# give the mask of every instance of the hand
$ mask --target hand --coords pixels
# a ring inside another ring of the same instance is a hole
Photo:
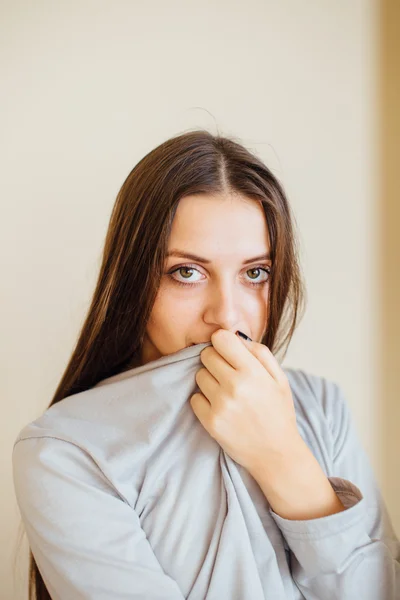
[[[297,444],[302,442],[297,426],[293,398],[288,380],[275,357],[265,345],[252,341],[246,341],[228,330],[218,329],[211,337],[212,346],[207,347],[199,354],[204,367],[196,373],[196,381],[202,393],[195,393],[190,399],[192,409],[202,425],[227,453],[234,460],[252,473],[270,461],[278,460],[292,453]]]

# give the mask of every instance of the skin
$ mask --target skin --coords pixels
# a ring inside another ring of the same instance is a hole
[[[177,249],[208,258],[212,262],[189,261],[172,256],[167,259],[165,271],[148,324],[142,358],[145,363],[194,344],[211,341],[212,345],[202,350],[200,357],[203,367],[195,374],[199,390],[190,399],[191,407],[204,428],[235,461],[245,467],[257,482],[273,510],[283,518],[298,520],[313,519],[343,511],[344,507],[318,462],[298,432],[291,389],[286,377],[276,359],[267,347],[259,343],[266,328],[268,315],[268,276],[261,268],[269,268],[272,264],[266,259],[243,265],[246,260],[269,252],[269,238],[264,214],[259,202],[235,195],[187,196],[181,200],[176,213],[169,242],[169,250]],[[184,282],[183,287],[172,281],[168,272],[188,264],[197,270],[176,272],[177,279]],[[238,329],[253,339],[249,343],[234,335]],[[184,286],[188,279],[198,282],[194,287]],[[263,284],[255,287],[250,284],[255,281]]]
[[[180,350],[191,345],[210,341],[212,333],[221,328],[234,332],[238,329],[255,341],[260,341],[266,329],[268,314],[268,291],[270,275],[264,271],[271,268],[271,259],[260,260],[244,265],[244,261],[270,252],[269,236],[264,212],[259,202],[240,195],[231,193],[211,196],[205,194],[181,198],[173,223],[167,251],[175,249],[191,253],[210,260],[209,264],[174,256],[168,257],[163,276],[147,327],[142,352],[142,364]],[[179,267],[183,268],[171,276],[167,273]],[[253,287],[251,283],[261,283]],[[188,283],[196,283],[191,287]]]

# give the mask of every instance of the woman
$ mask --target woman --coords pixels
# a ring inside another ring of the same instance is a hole
[[[16,495],[30,545],[30,597],[60,599],[250,599],[389,599],[400,598],[400,547],[366,455],[360,443],[344,396],[337,384],[297,369],[282,369],[275,355],[292,338],[304,298],[291,211],[283,189],[269,169],[237,141],[197,130],[166,141],[143,158],[130,173],[118,194],[107,234],[100,274],[89,311],[68,366],[47,411],[19,433],[12,452]]]

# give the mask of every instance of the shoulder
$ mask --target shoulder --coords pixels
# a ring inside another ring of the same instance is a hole
[[[18,433],[14,441],[12,452],[12,466],[15,489],[18,498],[29,492],[33,497],[43,494],[44,486],[50,491],[57,488],[62,489],[67,479],[75,480],[75,484],[92,481],[98,486],[100,481],[106,479],[98,463],[95,450],[90,443],[89,431],[94,429],[86,413],[88,408],[86,400],[88,395],[83,393],[63,399],[45,410],[40,416],[25,425]]]
[[[62,448],[66,446],[56,442],[66,442],[74,445],[89,454],[93,453],[102,440],[106,440],[109,435],[108,427],[112,425],[116,428],[120,425],[123,418],[120,411],[113,410],[111,403],[114,399],[112,389],[95,387],[66,397],[47,408],[43,413],[34,420],[26,424],[19,432],[14,442],[14,447],[24,441],[31,440],[30,445],[35,446],[33,440],[41,438],[48,440],[44,444]]]
[[[71,504],[74,498],[79,497],[83,494],[93,496],[93,494],[125,499],[95,459],[78,445],[56,437],[43,435],[30,437],[26,435],[17,439],[12,450],[12,475],[16,499],[22,513],[29,513],[38,517],[42,512],[44,507],[60,506],[60,503]]]
[[[97,487],[104,485],[118,491],[120,496],[131,501],[135,500],[146,467],[142,453],[133,450],[148,434],[135,416],[131,393],[123,393],[113,385],[104,385],[69,396],[47,408],[44,413],[21,429],[15,439],[12,452],[12,460],[14,477],[21,493],[29,487],[34,495],[36,488],[36,481],[43,482],[50,488],[54,485],[66,486],[68,481],[74,486],[88,484]],[[74,479],[80,477],[80,483]]]

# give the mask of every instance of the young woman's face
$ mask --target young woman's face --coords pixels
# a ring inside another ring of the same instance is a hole
[[[239,329],[255,341],[260,342],[267,326],[269,273],[271,261],[267,256],[270,250],[268,231],[263,210],[258,202],[238,195],[220,196],[203,195],[185,196],[180,202],[173,221],[168,247],[169,256],[166,261],[163,276],[147,327],[142,352],[142,364],[180,350],[191,345],[210,341],[212,333],[221,328],[234,332]],[[179,252],[198,256],[192,259],[178,256]]]

